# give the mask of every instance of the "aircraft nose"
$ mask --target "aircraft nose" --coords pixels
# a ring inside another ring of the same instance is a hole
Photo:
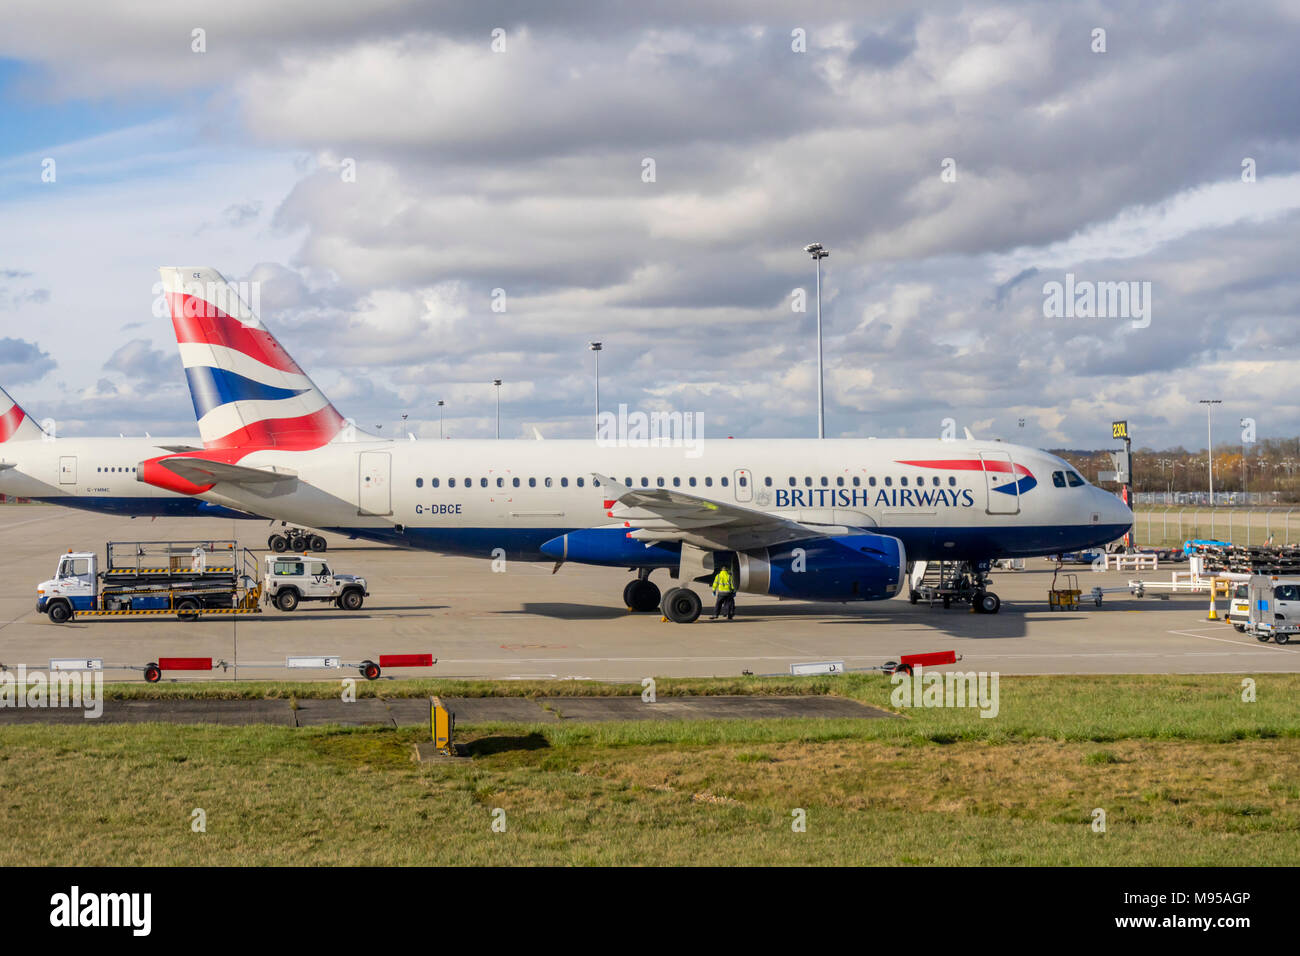
[[[1103,490],[1102,495],[1109,499],[1103,512],[1104,523],[1124,526],[1126,530],[1134,523],[1134,515],[1131,509],[1119,497]]]

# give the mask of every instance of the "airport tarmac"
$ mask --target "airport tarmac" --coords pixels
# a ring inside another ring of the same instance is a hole
[[[283,662],[288,655],[330,655],[353,661],[400,653],[431,653],[439,662],[431,669],[389,669],[384,677],[589,678],[636,681],[646,676],[723,676],[788,673],[791,663],[842,660],[849,670],[873,667],[907,653],[953,650],[962,655],[961,669],[998,671],[1004,674],[1282,672],[1300,671],[1300,645],[1262,644],[1224,624],[1207,621],[1208,596],[1179,595],[1167,600],[1107,594],[1100,609],[1087,600],[1079,611],[1052,612],[1046,607],[1053,566],[1044,559],[1027,559],[1025,572],[996,571],[992,585],[1004,603],[996,616],[910,604],[905,599],[848,605],[797,602],[740,594],[736,619],[683,625],[662,622],[658,614],[630,614],[620,600],[629,572],[567,564],[553,575],[551,563],[511,562],[499,573],[488,560],[412,552],[329,536],[331,568],[367,577],[371,596],[359,613],[306,603],[290,615],[268,608],[261,615],[184,623],[168,618],[120,618],[55,625],[35,610],[36,584],[52,576],[60,553],[71,549],[103,551],[106,541],[233,539],[264,554],[269,523],[218,519],[122,519],[42,505],[2,505],[0,509],[0,664],[44,669],[52,657],[102,658],[108,680],[142,680],[141,672],[110,667],[115,664],[143,665],[164,656],[210,657],[239,664],[238,669],[202,675],[214,679],[336,679],[356,671],[287,671]],[[1076,571],[1081,589],[1123,586],[1134,573],[1092,572],[1085,566]],[[1170,569],[1142,574],[1147,581],[1169,580]],[[664,571],[652,578],[665,590],[670,580]]]

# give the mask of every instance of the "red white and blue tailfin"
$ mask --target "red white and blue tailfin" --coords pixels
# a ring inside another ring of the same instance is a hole
[[[0,387],[0,442],[34,440],[41,438],[46,434],[37,423]]]
[[[202,439],[206,448],[278,448],[297,450],[317,448],[330,442],[345,429],[346,421],[257,318],[243,295],[212,267],[163,267],[160,272]]]

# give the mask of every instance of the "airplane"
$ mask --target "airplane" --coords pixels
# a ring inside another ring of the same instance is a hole
[[[103,437],[77,438],[57,437],[43,427],[0,386],[0,494],[99,513],[130,517],[214,517],[265,520],[264,518],[190,496],[168,491],[137,481],[136,472],[140,459],[162,453],[202,448],[198,436],[153,438]],[[274,532],[267,541],[272,550],[284,550],[300,542],[306,550],[324,551],[328,545],[322,536],[296,529],[286,533]]]
[[[700,616],[701,598],[688,586],[725,561],[737,572],[739,591],[799,599],[847,601],[888,599],[904,591],[909,561],[955,561],[975,582],[975,610],[996,614],[1001,600],[987,588],[987,569],[994,558],[1046,555],[1106,544],[1130,529],[1133,512],[1115,496],[1086,482],[1067,461],[1038,449],[995,441],[910,439],[709,439],[693,446],[590,440],[424,442],[386,439],[366,433],[342,416],[223,277],[212,267],[164,267],[162,278],[204,448],[143,459],[136,474],[139,481],[229,507],[398,546],[450,554],[522,559],[623,567],[637,572],[623,592],[631,610],[660,610],[671,621],[687,623]],[[662,568],[680,583],[663,595],[649,577]]]
[[[230,510],[223,507],[142,484],[136,480],[135,469],[141,458],[168,451],[182,451],[201,447],[196,437],[182,438],[63,438],[46,431],[0,386],[0,493],[89,511],[128,516],[231,516]]]

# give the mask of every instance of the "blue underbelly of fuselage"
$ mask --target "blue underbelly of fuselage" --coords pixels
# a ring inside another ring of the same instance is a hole
[[[902,540],[909,560],[974,560],[1045,555],[1103,545],[1118,538],[1130,528],[1126,525],[1038,526],[1007,526],[996,527],[920,528],[899,527],[864,529],[865,533],[885,534]],[[500,556],[518,560],[539,561],[551,559],[539,551],[543,543],[580,528],[523,528],[405,527],[401,532],[393,528],[357,528],[339,527],[324,529],[348,536],[413,549],[447,554],[489,558]],[[669,567],[676,566],[676,547],[668,544],[647,549],[646,560],[624,566]]]

